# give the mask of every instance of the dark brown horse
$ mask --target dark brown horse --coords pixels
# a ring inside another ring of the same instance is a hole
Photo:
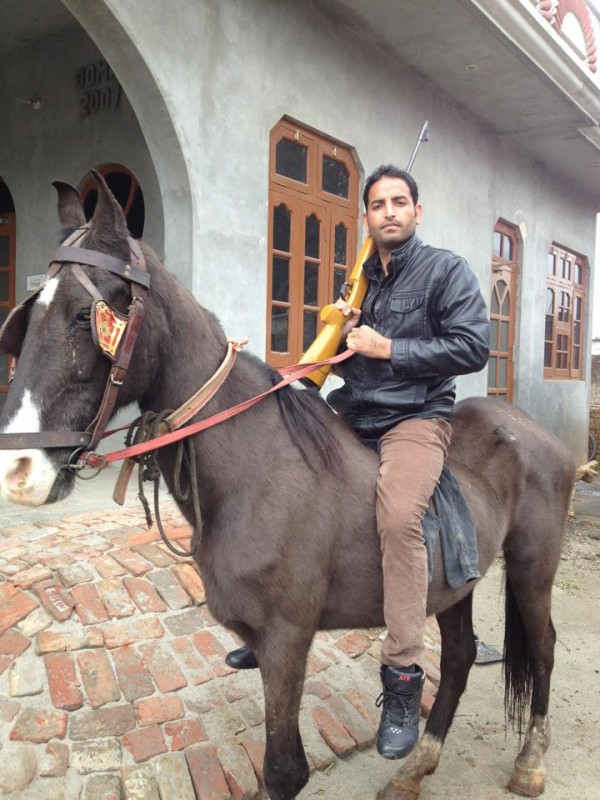
[[[382,625],[382,575],[374,512],[377,460],[313,393],[287,387],[246,412],[193,438],[203,525],[197,553],[211,612],[255,650],[263,679],[266,710],[265,782],[271,800],[292,800],[308,781],[309,771],[297,724],[307,653],[316,630]],[[454,436],[448,463],[466,495],[478,533],[480,568],[482,575],[502,550],[506,561],[505,679],[508,717],[521,721],[531,703],[529,727],[511,779],[511,789],[534,797],[544,790],[543,754],[549,743],[548,706],[555,637],[550,611],[552,582],[557,569],[575,464],[564,446],[516,408],[479,398],[458,403],[453,420]],[[69,264],[63,265],[29,307],[16,377],[8,394],[0,425],[4,432],[83,431],[97,412],[111,364],[94,342],[90,328],[90,293]],[[226,337],[218,322],[167,272],[148,248],[142,247],[151,281],[145,304],[145,317],[117,405],[137,401],[143,412],[177,408],[217,369],[226,352]],[[420,743],[379,796],[391,800],[416,800],[424,776],[434,771],[475,656],[472,622],[472,583],[453,591],[445,581],[438,552],[428,598],[428,612],[437,616],[442,636],[441,685]],[[0,487],[5,498],[33,506],[66,496],[74,475],[64,468],[71,449],[28,446],[0,452]],[[125,219],[105,184],[100,181],[98,207],[80,246],[125,261],[130,258]],[[223,388],[198,416],[207,416],[266,390],[280,377],[252,355],[241,354]],[[132,298],[128,282],[109,270],[87,265],[82,269],[107,304],[125,316]],[[79,228],[85,221],[77,191],[59,184],[59,213],[64,229]],[[161,450],[158,462],[172,491],[174,446]],[[191,502],[181,501],[181,511],[192,521]]]

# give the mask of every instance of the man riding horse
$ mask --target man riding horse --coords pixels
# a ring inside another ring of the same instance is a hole
[[[455,375],[480,371],[489,357],[489,321],[476,277],[464,259],[452,252],[425,245],[415,232],[423,216],[416,183],[409,173],[387,164],[376,169],[365,182],[363,222],[377,249],[363,267],[370,282],[362,309],[352,308],[340,299],[336,305],[348,319],[342,330],[347,347],[356,354],[343,365],[344,386],[330,393],[328,401],[365,443],[379,454],[376,512],[383,561],[385,621],[388,633],[382,647],[381,681],[384,689],[377,703],[383,707],[377,739],[378,753],[391,760],[407,756],[418,740],[420,701],[425,677],[422,662],[428,580],[427,556],[421,523],[441,473],[451,438],[450,418],[455,400]],[[228,654],[227,662],[238,669],[258,666],[253,652],[245,647]]]

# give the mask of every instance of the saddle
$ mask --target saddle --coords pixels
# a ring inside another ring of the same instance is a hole
[[[438,541],[441,543],[442,558],[447,582],[451,588],[457,588],[471,581],[481,577],[478,567],[478,551],[476,530],[468,507],[460,486],[448,468],[444,465],[439,481],[422,522],[422,526],[428,557],[429,581],[433,574],[433,561]]]

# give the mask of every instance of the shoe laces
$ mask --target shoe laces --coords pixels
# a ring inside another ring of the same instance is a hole
[[[392,690],[384,689],[378,697],[376,701],[376,707],[383,707],[383,714],[392,722],[399,725],[405,724],[407,719],[410,715],[410,707],[412,696],[397,693]]]

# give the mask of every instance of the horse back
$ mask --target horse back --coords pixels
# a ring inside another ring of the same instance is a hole
[[[556,515],[563,522],[569,503],[575,475],[575,462],[562,442],[535,422],[529,415],[512,405],[489,398],[469,398],[456,404],[452,420],[453,436],[447,464],[462,485],[472,509],[483,505],[504,517],[509,528],[514,526],[523,514]]]

